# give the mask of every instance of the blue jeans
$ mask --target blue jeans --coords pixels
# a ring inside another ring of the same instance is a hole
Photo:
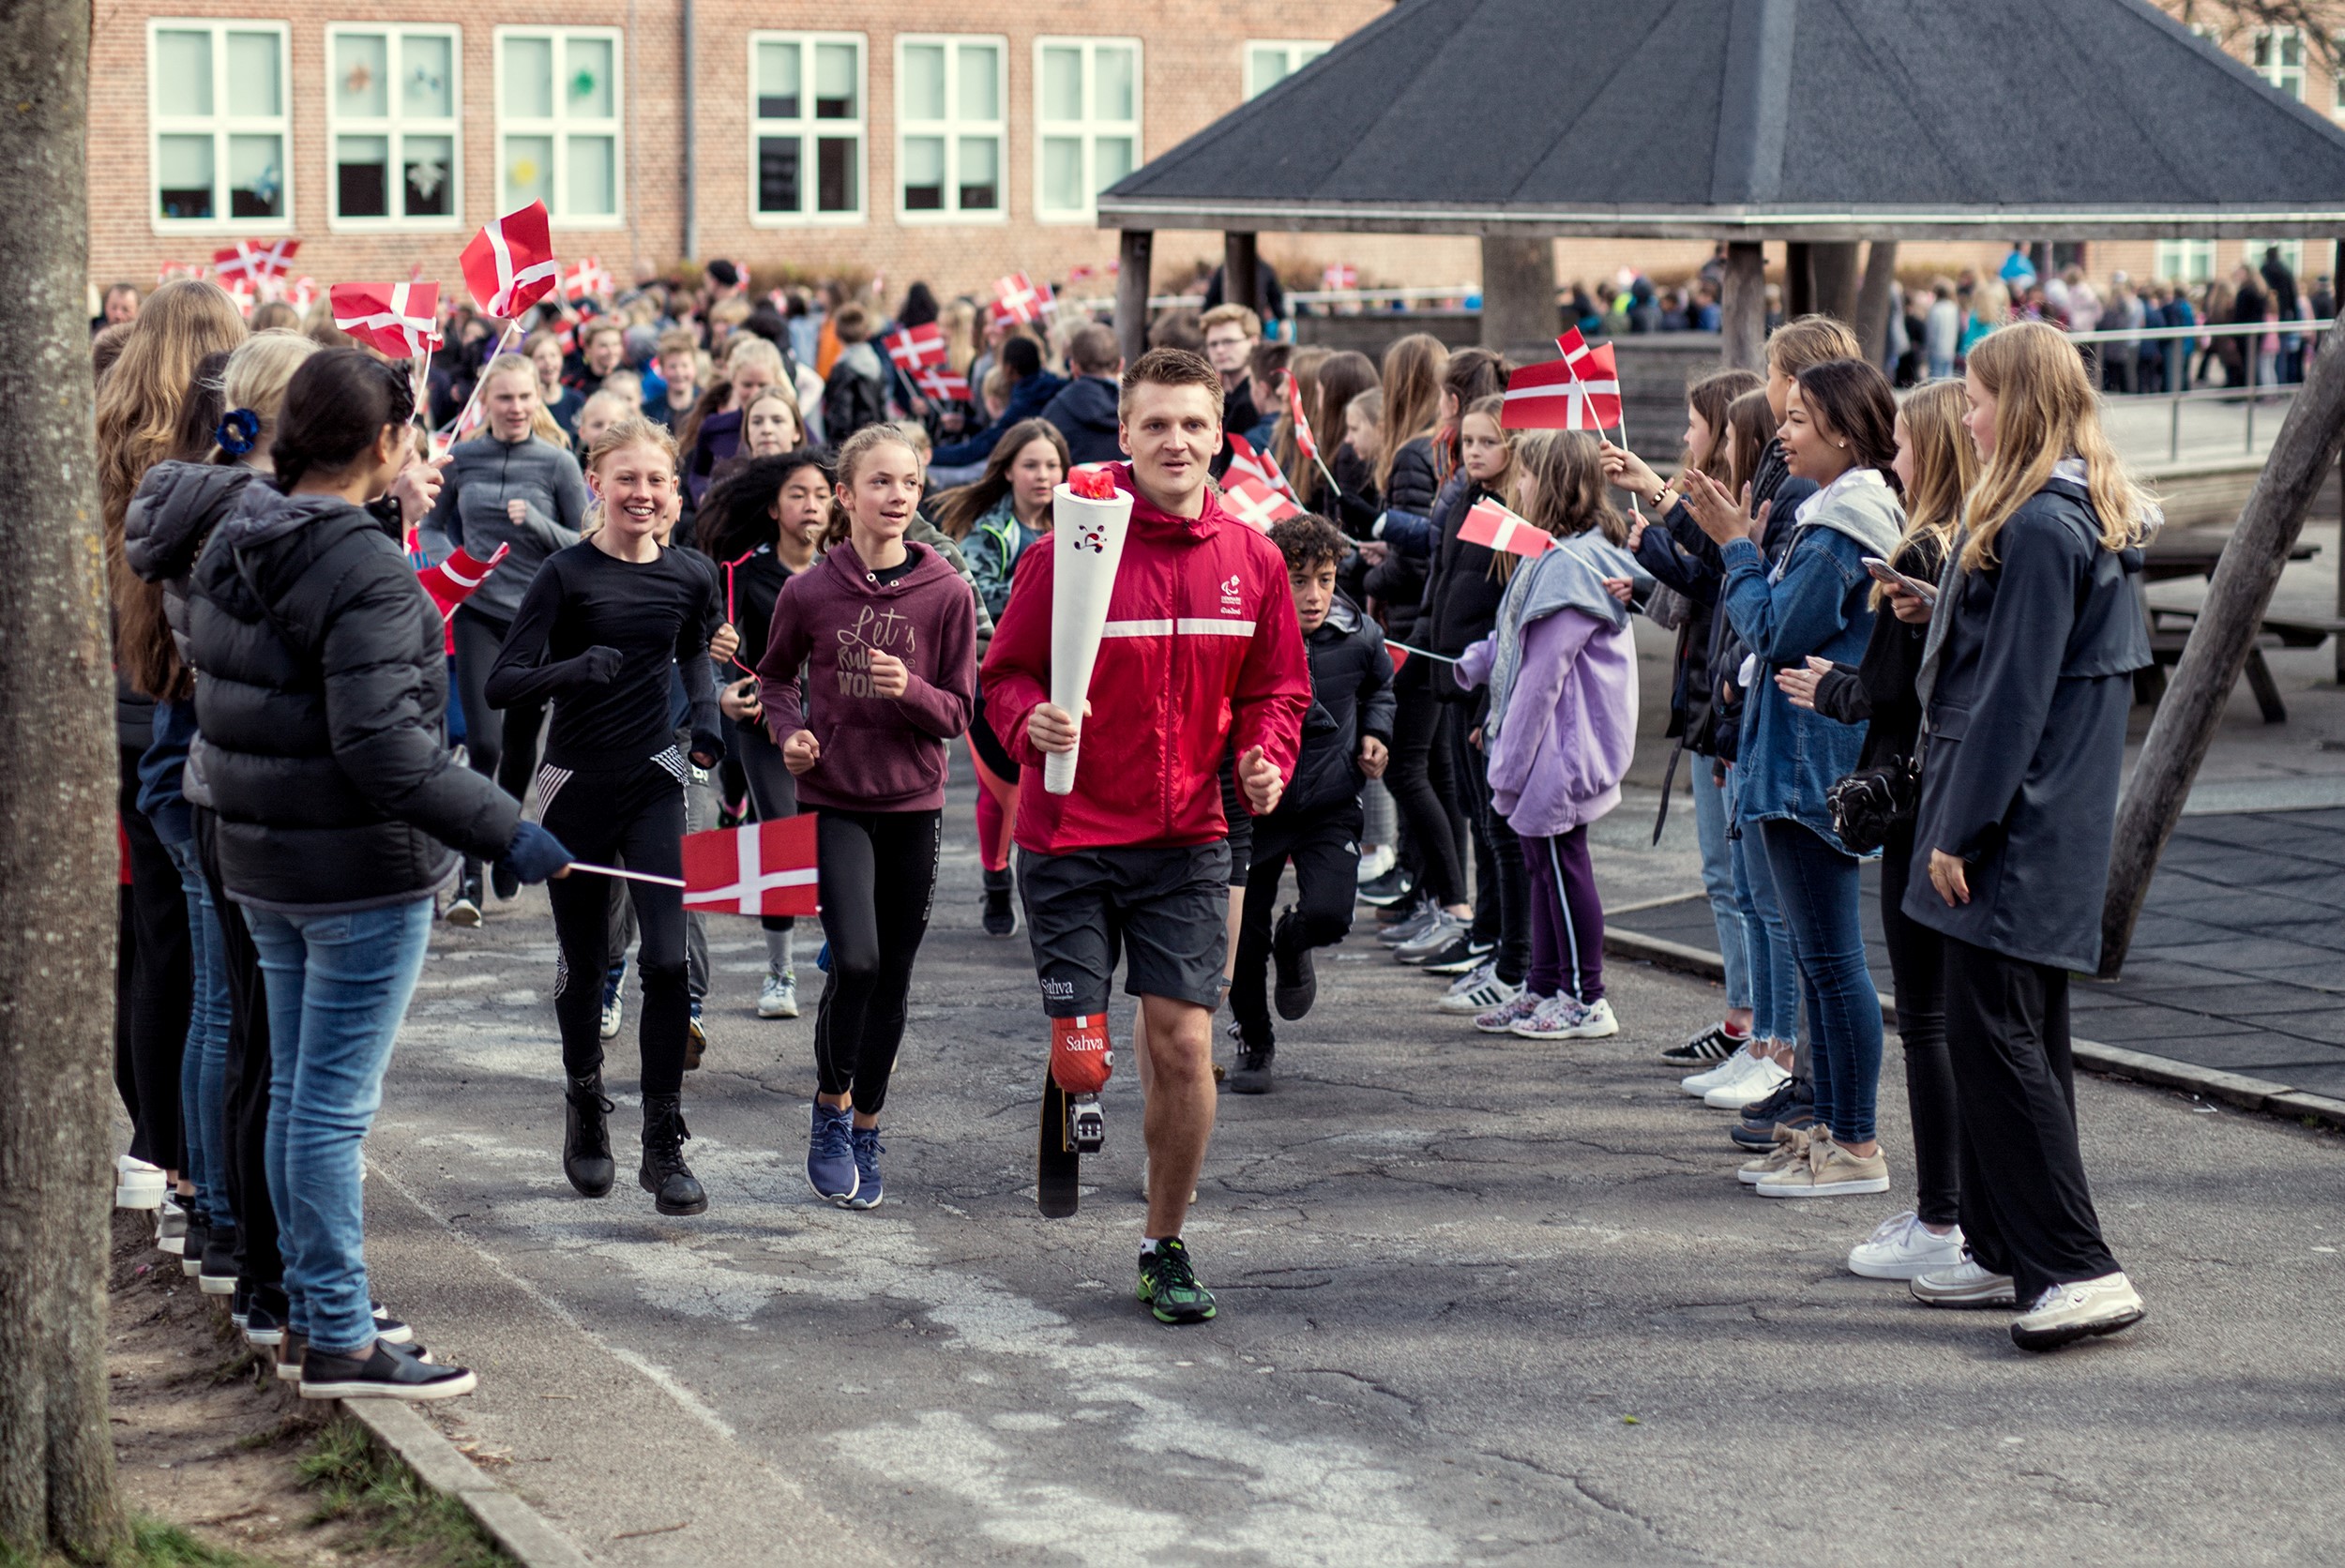
[[[426,956],[433,902],[428,897],[400,905],[357,912],[304,914],[246,910],[266,986],[273,1051],[270,1109],[265,1159],[269,1189],[279,1218],[291,1328],[327,1353],[351,1353],[374,1338],[363,1249],[360,1144],[380,1104],[382,1081],[395,1037]]]
[[[1791,929],[1810,1013],[1816,1121],[1843,1144],[1860,1144],[1872,1141],[1884,1033],[1879,998],[1868,968],[1859,903],[1859,861],[1800,822],[1771,819],[1763,824],[1745,823],[1746,836],[1761,826],[1784,919]]]
[[[235,1217],[229,1202],[227,1170],[229,1155],[225,1126],[225,1075],[231,1003],[226,961],[216,910],[192,841],[163,844],[179,875],[188,909],[192,982],[190,1018],[182,1058],[180,1096],[184,1143],[181,1171],[195,1187],[189,1218],[218,1229],[234,1226]]]
[[[1725,1002],[1730,1010],[1752,1006],[1752,981],[1745,914],[1736,889],[1724,785],[1716,780],[1716,761],[1699,754],[1689,754],[1696,828],[1702,857],[1702,876],[1712,909],[1724,971]]]
[[[1792,937],[1778,901],[1774,878],[1756,821],[1740,824],[1739,837],[1730,840],[1737,902],[1743,913],[1750,1000],[1753,1012],[1752,1034],[1755,1039],[1787,1041],[1796,1038],[1800,998],[1797,968]]]

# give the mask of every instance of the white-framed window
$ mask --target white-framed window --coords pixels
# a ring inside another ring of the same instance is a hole
[[[2266,250],[2275,247],[2279,250],[2280,259],[2293,276],[2304,281],[2304,241],[2300,239],[2249,239],[2240,243],[2239,261],[2252,271],[2259,271],[2264,263]]]
[[[749,37],[751,101],[750,207],[752,223],[765,227],[802,222],[860,222],[866,219],[865,38],[860,34],[752,32]]]
[[[259,223],[283,226],[293,210],[287,23],[268,21],[150,19],[148,25],[148,107],[152,222],[158,233],[199,229],[219,234]]]
[[[501,26],[495,29],[497,139],[499,211],[507,211],[542,199],[558,227],[615,228],[623,221],[624,162],[621,32],[614,28]]]
[[[2305,42],[2300,29],[2291,26],[2262,28],[2255,33],[2252,47],[2252,68],[2269,83],[2301,102],[2306,93]]]
[[[898,210],[902,220],[970,219],[1003,220],[1006,218],[1006,38],[899,35],[897,43]]]
[[[327,125],[330,149],[329,227],[340,231],[387,228],[454,230],[461,225],[461,30],[451,25],[332,24],[325,29]]]
[[[1277,40],[1248,40],[1245,45],[1245,98],[1248,100],[1270,89],[1329,50],[1331,43],[1324,41]]]
[[[2197,283],[2208,281],[2214,277],[2216,263],[2217,242],[2202,239],[2159,240],[2156,245],[2155,271],[2158,279],[2177,283]]]
[[[1045,221],[1094,221],[1097,194],[1125,177],[1138,165],[1141,143],[1141,42],[1136,38],[1042,38],[1036,39],[1036,217]]]

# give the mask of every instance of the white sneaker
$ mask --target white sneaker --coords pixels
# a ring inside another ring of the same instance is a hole
[[[1747,1046],[1713,1066],[1680,1080],[1680,1088],[1685,1093],[1698,1098],[1705,1097],[1711,1090],[1747,1073],[1763,1060],[1754,1054],[1751,1047]]]
[[[1561,993],[1543,1003],[1536,1012],[1517,1021],[1512,1031],[1517,1036],[1541,1040],[1563,1040],[1598,1038],[1617,1033],[1619,1026],[1608,1004],[1602,998],[1593,1004],[1584,1004],[1566,994]]]
[[[2012,1277],[1993,1273],[1967,1256],[1954,1267],[1917,1276],[1909,1282],[1909,1290],[1914,1299],[1931,1306],[1953,1308],[2011,1307],[2017,1304]]]
[[[1944,1236],[1931,1232],[1911,1210],[1884,1222],[1848,1255],[1847,1267],[1857,1276],[1874,1279],[1908,1281],[1961,1265],[1965,1242],[1959,1225]]]
[[[1360,856],[1356,881],[1363,884],[1373,882],[1390,872],[1397,863],[1397,852],[1393,846],[1378,846]]]
[[[1523,985],[1504,983],[1496,978],[1493,966],[1486,966],[1466,976],[1436,1003],[1437,1010],[1445,1014],[1475,1016],[1511,1002],[1523,994]]]
[[[164,1201],[167,1186],[166,1175],[160,1168],[125,1153],[115,1160],[116,1184],[114,1202],[116,1207],[142,1210],[155,1210]]]
[[[2087,1336],[2115,1334],[2141,1320],[2145,1312],[2144,1304],[2122,1270],[2092,1280],[2050,1286],[2011,1326],[2012,1341],[2021,1349],[2036,1352],[2050,1349]]]
[[[1791,1073],[1769,1059],[1751,1059],[1751,1063],[1741,1077],[1715,1087],[1704,1095],[1704,1105],[1711,1108],[1738,1111],[1743,1106],[1764,1099],[1791,1078]]]
[[[760,1018],[778,1019],[796,1018],[801,1016],[794,988],[794,972],[779,972],[769,971],[762,984],[757,1008]]]

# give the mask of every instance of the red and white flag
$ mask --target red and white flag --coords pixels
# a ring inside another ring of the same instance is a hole
[[[206,269],[204,264],[166,261],[159,265],[158,284],[170,281],[177,278],[199,279],[203,277]]]
[[[1584,350],[1578,367],[1569,359],[1517,369],[1508,379],[1501,424],[1507,429],[1550,429],[1599,430],[1620,423],[1622,401],[1612,344],[1607,343]]]
[[[561,269],[552,248],[549,215],[541,200],[484,225],[462,251],[461,261],[464,279],[476,304],[490,316],[513,318],[545,296],[557,283]]]
[[[915,375],[930,367],[943,365],[946,356],[946,346],[942,324],[932,322],[917,326],[901,326],[883,339],[884,347],[889,358],[908,375]]]
[[[297,310],[306,314],[317,300],[319,290],[315,279],[306,275],[293,280],[283,288],[282,300]]]
[[[1233,455],[1225,472],[1224,483],[1225,489],[1233,479],[1249,477],[1260,481],[1267,488],[1294,501],[1299,499],[1272,455],[1256,449],[1246,437],[1232,432],[1229,438]]]
[[[813,915],[819,913],[815,815],[809,813],[726,830],[690,834],[682,840],[682,856],[686,889],[682,901],[688,910],[755,915]]]
[[[292,238],[281,238],[266,244],[239,240],[230,248],[214,252],[212,270],[224,286],[233,279],[242,279],[256,291],[260,281],[282,277],[288,272],[291,260],[299,249],[299,240]]]
[[[1324,290],[1331,292],[1352,291],[1357,287],[1358,277],[1356,268],[1347,264],[1337,263],[1326,266],[1323,269],[1323,286]]]
[[[1287,519],[1305,515],[1302,507],[1286,496],[1279,494],[1256,477],[1231,477],[1225,484],[1222,496],[1223,508],[1265,534],[1275,524]]]
[[[1497,502],[1486,499],[1471,508],[1460,527],[1459,537],[1461,541],[1526,557],[1535,557],[1551,548],[1552,541],[1550,535]]]
[[[418,580],[432,598],[445,623],[509,552],[510,544],[500,544],[493,555],[485,562],[458,547],[443,562],[418,569]]]
[[[224,279],[220,286],[227,292],[241,314],[249,319],[258,300],[250,279],[239,276]]]
[[[562,270],[561,286],[564,296],[574,302],[592,297],[606,297],[613,292],[613,280],[610,273],[602,267],[598,257],[587,256],[581,259],[575,266]]]
[[[1070,284],[1088,281],[1097,275],[1097,269],[1088,264],[1076,264],[1068,268],[1067,280]]]
[[[996,283],[996,303],[1002,315],[1010,320],[1025,324],[1038,323],[1054,306],[1048,284],[1036,285],[1021,272],[1002,277]]]
[[[971,388],[966,376],[936,365],[915,372],[914,379],[922,393],[931,399],[944,402],[966,402],[971,400]]]
[[[337,327],[395,359],[419,358],[440,346],[441,339],[436,321],[439,284],[408,282],[339,283],[330,288],[329,297]]]
[[[1319,447],[1309,422],[1297,379],[1291,372],[1284,375],[1286,395],[1298,455],[1307,460],[1315,463],[1321,460]]]

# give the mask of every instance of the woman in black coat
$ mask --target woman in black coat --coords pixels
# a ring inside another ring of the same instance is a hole
[[[1920,802],[1904,913],[1944,937],[1947,1031],[1961,1123],[1961,1220],[1973,1259],[1959,1268],[1914,1280],[1913,1293],[1934,1305],[2018,1305],[2013,1340],[2038,1350],[2126,1327],[2142,1317],[2142,1302],[2104,1244],[2083,1171],[2075,1120],[2067,992],[2069,973],[2095,972],[2133,672],[2151,659],[2135,578],[2151,508],[2126,476],[2098,425],[2095,393],[2078,353],[2054,327],[2023,322],[1984,338],[1968,355],[1969,426],[1985,465],[1942,583],[1918,680],[1925,714]]]

